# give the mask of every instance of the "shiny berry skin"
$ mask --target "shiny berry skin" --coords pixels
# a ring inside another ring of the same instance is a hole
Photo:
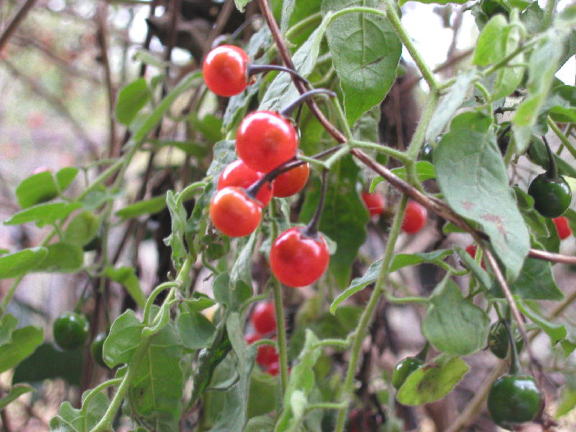
[[[571,236],[572,235],[572,231],[569,225],[568,219],[563,216],[559,216],[561,217],[554,218],[553,221],[556,227],[557,232],[560,239],[563,240]]]
[[[531,376],[526,376],[504,375],[498,379],[493,383],[488,396],[487,403],[489,413],[496,424],[504,428],[511,429],[523,423],[528,422],[533,420],[539,411],[542,403],[542,396],[534,380]]]
[[[230,45],[222,45],[215,48],[208,53],[203,63],[203,74],[206,85],[211,91],[220,96],[229,97],[240,93],[245,89],[248,84],[248,75],[247,70],[249,59],[245,51],[238,47]]]
[[[266,368],[266,372],[271,375],[273,376],[277,376],[279,372],[280,369],[279,362],[277,361],[271,364]]]
[[[504,359],[507,357],[510,346],[509,336],[504,321],[500,320],[491,325],[488,338],[488,347],[493,354],[499,358]],[[517,353],[520,353],[523,347],[523,340],[519,331],[515,331],[514,336]]]
[[[103,359],[103,345],[105,340],[107,336],[107,332],[102,332],[97,334],[97,335],[92,342],[90,347],[91,349],[91,353],[96,363],[103,367],[107,367]]]
[[[249,235],[258,227],[262,216],[261,207],[258,202],[248,196],[246,190],[238,187],[226,187],[217,192],[212,199],[210,205],[210,218],[215,227],[224,234],[233,237],[239,237]]]
[[[308,180],[310,171],[308,163],[299,166],[281,174],[272,181],[272,192],[274,197],[288,197],[299,193],[305,186]]]
[[[570,187],[562,177],[554,178],[550,178],[546,172],[536,177],[529,186],[528,190],[528,194],[534,198],[534,208],[542,215],[549,218],[553,218],[561,216],[567,209],[571,203],[572,195]]]
[[[371,216],[377,216],[383,213],[385,206],[385,202],[383,196],[377,193],[362,192],[361,196],[363,201]]]
[[[261,367],[266,368],[275,363],[278,363],[279,359],[279,355],[275,347],[271,345],[262,345],[258,347],[256,361]]]
[[[425,207],[414,201],[409,201],[407,204],[405,213],[404,218],[402,224],[402,230],[409,234],[414,234],[418,232],[426,225],[427,219],[427,211]]]
[[[275,311],[274,302],[269,301],[258,303],[254,309],[251,316],[251,322],[254,328],[258,333],[263,334],[267,334],[276,330],[276,315]]]
[[[218,180],[217,189],[220,190],[226,187],[234,186],[247,189],[254,183],[262,178],[265,174],[255,171],[247,166],[240,160],[236,160],[225,167]],[[272,188],[270,184],[266,182],[260,189],[256,197],[264,207],[268,204],[272,196]]]
[[[299,140],[297,132],[291,121],[287,119],[278,113],[270,111],[256,111],[246,116],[242,121],[238,129],[236,139],[236,150],[239,157],[244,163],[254,170],[266,173],[293,158],[296,154]]]
[[[87,319],[84,315],[73,312],[65,312],[56,319],[53,324],[53,336],[58,346],[64,350],[72,350],[81,347],[88,338],[89,330],[89,323]]]
[[[397,363],[393,371],[392,378],[392,384],[395,389],[399,389],[403,384],[410,374],[411,374],[423,365],[423,361],[415,357],[407,357]]]
[[[287,230],[280,234],[275,240],[272,245],[270,253],[270,263],[272,272],[279,281],[285,285],[292,287],[301,287],[309,285],[315,282],[322,276],[329,264],[329,252],[327,244],[323,237],[319,234],[313,237],[307,236],[304,232],[305,228],[299,227],[295,227]]]

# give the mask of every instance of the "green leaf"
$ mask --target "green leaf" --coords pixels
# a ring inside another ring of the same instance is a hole
[[[188,75],[180,81],[178,85],[171,90],[155,107],[153,111],[139,125],[133,133],[132,140],[135,143],[141,143],[148,135],[160,122],[173,103],[178,97],[191,88],[196,81],[200,78],[201,72],[197,71]]]
[[[432,179],[436,179],[436,172],[434,166],[430,162],[426,161],[418,161],[414,165],[418,179],[422,182]],[[405,167],[399,167],[391,170],[394,174],[404,180],[407,180],[407,172]],[[373,193],[377,185],[385,180],[382,176],[377,176],[373,178],[373,179],[368,190]]]
[[[90,399],[87,405],[83,405],[82,409],[73,408],[71,404],[67,401],[61,405],[57,416],[51,419],[50,424],[50,432],[89,432],[101,419],[104,415],[110,402],[104,393],[100,392]],[[85,396],[88,392],[83,393],[83,401]]]
[[[176,324],[183,346],[188,349],[194,350],[208,347],[211,343],[215,333],[215,327],[205,316],[200,313],[181,313],[176,320]]]
[[[80,269],[83,265],[84,253],[81,247],[74,244],[63,242],[59,242],[47,246],[46,248],[48,252],[46,257],[34,267],[34,271],[39,272],[52,272],[73,273]]]
[[[339,288],[343,288],[349,284],[352,265],[366,237],[366,226],[369,220],[369,215],[355,187],[359,173],[359,169],[350,157],[346,157],[331,169],[328,179],[328,191],[326,196],[325,205],[320,224],[320,231],[334,241],[337,245],[336,253],[331,256],[329,270]],[[309,221],[314,212],[320,195],[320,183],[316,178],[316,181],[310,182],[300,216],[300,221]]]
[[[436,288],[430,300],[430,304],[422,323],[422,331],[427,340],[438,350],[449,354],[462,356],[474,353],[485,347],[489,330],[490,322],[489,318],[485,312],[471,302],[464,299],[457,284],[447,276]]]
[[[555,417],[559,418],[566,415],[572,411],[576,406],[576,389],[568,385],[563,389],[560,400],[556,409]]]
[[[506,32],[508,24],[505,15],[497,14],[488,21],[482,30],[478,38],[474,52],[473,63],[479,66],[487,66],[498,62],[504,58],[507,54],[505,39],[503,36]]]
[[[238,310],[241,305],[252,295],[252,291],[251,287],[241,280],[234,283],[231,279],[228,273],[221,273],[214,279],[213,290],[214,296],[217,301],[231,310]]]
[[[410,374],[398,392],[396,398],[401,404],[411,406],[417,406],[436,401],[446,396],[468,372],[469,368],[465,361],[460,358],[441,355]]]
[[[96,237],[97,234],[100,227],[100,222],[99,218],[89,211],[83,211],[75,216],[68,225],[64,233],[64,240],[68,243],[74,244],[79,246],[83,246],[87,244]]]
[[[320,24],[307,40],[295,53],[293,57],[293,62],[296,70],[302,77],[308,77],[312,72],[316,64],[320,51],[321,44],[329,21],[330,13],[328,13],[323,19]],[[281,73],[273,80],[267,89],[261,101],[259,108],[261,110],[269,110],[278,111],[284,106],[289,104],[297,98],[299,94],[292,82],[290,75],[286,73]]]
[[[63,351],[56,349],[52,343],[42,343],[34,353],[19,364],[15,369],[13,379],[13,383],[30,382],[37,383],[49,379],[61,378],[71,385],[80,386],[81,382],[83,360],[83,351],[80,349],[69,351]]]
[[[44,260],[48,254],[48,249],[44,247],[36,247],[22,250],[11,254],[4,255],[0,257],[0,279],[8,279],[18,277],[32,271],[34,271],[38,264]]]
[[[433,263],[441,267],[445,268],[444,260],[454,252],[449,249],[440,249],[431,252],[408,254],[399,254],[395,255],[390,266],[390,272],[396,271],[404,267],[417,265],[423,263]]]
[[[144,324],[138,320],[133,310],[127,310],[116,319],[111,326],[110,331],[103,345],[103,360],[110,368],[129,362],[141,341],[141,336]]]
[[[141,425],[153,430],[165,432],[176,432],[180,430],[178,425],[182,409],[182,397],[184,382],[181,366],[182,349],[177,334],[171,323],[151,337],[144,352],[137,358],[133,358],[130,367],[134,368],[134,374],[129,386],[127,400],[133,417]]]
[[[31,176],[23,180],[17,187],[15,192],[19,204],[21,208],[25,208],[51,200],[58,196],[58,187],[51,172],[46,171]]]
[[[55,175],[57,184],[60,191],[61,192],[65,191],[72,183],[76,177],[79,171],[76,167],[66,167],[59,170]]]
[[[15,367],[26,358],[31,355],[42,342],[43,340],[43,329],[38,327],[28,326],[13,331],[11,337],[11,341],[0,346],[0,373],[4,372]]]
[[[490,130],[491,120],[482,114],[470,112],[461,114],[453,120],[450,132],[444,135],[434,152],[434,164],[436,168],[439,186],[451,208],[462,216],[476,222],[490,238],[494,250],[509,272],[512,279],[518,276],[529,249],[529,233],[509,187],[507,172],[493,134]]]
[[[114,281],[122,284],[138,306],[143,309],[146,302],[146,297],[142,291],[139,280],[135,273],[135,269],[132,267],[118,267],[116,268],[109,266],[104,269],[104,275]]]
[[[5,313],[0,319],[0,346],[10,342],[12,333],[18,324],[18,321],[13,315]]]
[[[550,262],[532,258],[527,258],[519,276],[514,282],[510,284],[510,290],[515,294],[525,299],[544,300],[561,300],[565,297],[559,289],[554,279]]]
[[[57,203],[48,203],[35,205],[27,208],[15,214],[3,223],[6,225],[18,225],[31,222],[35,222],[38,227],[42,227],[46,225],[53,224],[58,221],[67,217],[73,211],[81,207],[81,204],[76,202],[70,203],[59,202]]]
[[[267,416],[259,416],[257,417],[252,417],[248,422],[245,429],[245,432],[268,432],[274,429],[274,421],[271,417]]]
[[[172,249],[172,261],[175,265],[175,266],[185,258],[187,254],[187,250],[184,238],[186,230],[186,225],[187,213],[182,203],[178,199],[177,195],[173,191],[168,191],[166,197],[166,203],[170,212],[171,220],[171,234],[164,239],[164,243]]]
[[[496,73],[495,81],[492,92],[492,100],[496,100],[509,95],[520,85],[524,76],[524,66],[510,66],[500,68]],[[507,56],[519,47],[521,40],[520,30],[517,25],[510,25],[505,29],[504,36],[504,43]],[[514,62],[520,64],[524,62],[524,54],[520,53],[514,58]]]
[[[238,281],[242,281],[251,287],[252,283],[252,258],[256,241],[258,237],[258,229],[255,232],[251,234],[248,240],[242,248],[230,272],[230,279],[232,283],[236,283]]]
[[[28,385],[24,384],[19,384],[12,387],[9,391],[4,397],[0,398],[0,410],[4,409],[7,405],[20,397],[22,395],[34,391],[34,389]]]
[[[461,106],[467,98],[467,94],[469,89],[477,78],[477,73],[475,68],[458,75],[455,83],[451,86],[449,91],[440,101],[431,119],[426,132],[426,140],[431,141],[435,140],[437,136],[441,134],[456,112]]]
[[[138,217],[144,215],[154,214],[158,213],[163,210],[166,206],[166,197],[163,195],[140,201],[124,207],[116,212],[116,215],[125,220],[128,219]]]
[[[518,306],[522,313],[535,323],[538,327],[548,335],[553,345],[565,339],[567,335],[567,331],[564,325],[551,322],[543,317],[525,302],[520,299],[517,299]]]
[[[332,21],[326,31],[327,38],[335,70],[339,78],[344,100],[344,106],[348,122],[351,126],[367,111],[382,102],[388,93],[397,75],[397,68],[402,50],[402,45],[391,24],[385,17],[366,13],[354,13],[341,16]],[[378,7],[381,2],[377,0],[323,0],[323,13],[340,10],[351,6]]]
[[[279,417],[274,432],[282,432],[290,430],[297,430],[303,419],[309,395],[316,387],[316,381],[314,367],[320,355],[320,349],[318,345],[319,340],[311,330],[307,329],[304,347],[291,371],[289,380],[284,397],[283,409]]]
[[[463,263],[472,273],[479,282],[488,290],[492,288],[492,281],[489,275],[482,266],[478,264],[472,256],[465,250],[461,248],[456,248],[456,252],[458,253],[459,257]]]
[[[136,117],[138,113],[148,102],[151,98],[151,94],[146,81],[144,78],[140,78],[123,87],[119,92],[118,95],[115,108],[115,116],[118,121],[119,122],[125,125],[130,125],[131,123]]]
[[[512,128],[517,152],[521,153],[525,151],[529,143],[540,112],[545,103],[553,82],[554,78],[562,52],[563,43],[568,34],[568,28],[553,27],[546,33],[546,37],[534,48],[530,56],[528,71],[528,96],[517,108],[512,121]]]
[[[244,12],[246,5],[252,0],[234,0],[235,4],[237,8],[240,12]]]
[[[527,154],[531,162],[535,163],[546,170],[548,169],[549,161],[545,145],[541,138],[537,137],[533,137],[530,142]],[[554,153],[553,153],[556,164],[560,175],[564,175],[576,178],[576,168],[575,168],[563,158]]]

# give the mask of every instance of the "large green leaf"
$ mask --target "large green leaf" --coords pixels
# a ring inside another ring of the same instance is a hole
[[[434,159],[439,186],[451,208],[463,217],[470,219],[477,223],[490,238],[494,250],[507,269],[512,279],[517,278],[529,249],[529,233],[517,206],[508,182],[507,171],[496,143],[495,135],[491,132],[491,120],[482,114],[468,111],[456,117],[453,121],[449,133],[445,134],[434,152]]]
[[[0,257],[0,279],[14,278],[32,271],[45,259],[48,254],[48,249],[44,247],[37,247],[35,248],[25,249],[11,254],[7,254]]]
[[[333,20],[327,29],[326,34],[335,70],[339,78],[344,100],[344,106],[347,118],[349,124],[354,124],[362,114],[383,101],[395,80],[402,49],[401,43],[389,21],[382,16],[364,13],[355,13],[341,16]],[[322,6],[323,13],[334,11],[354,6],[373,7],[378,7],[381,2],[377,0],[324,0]]]
[[[0,346],[0,373],[4,372],[15,367],[26,358],[31,355],[42,342],[43,340],[43,329],[31,326],[27,326],[16,330],[12,332],[11,338],[10,342]]]
[[[128,391],[127,401],[133,416],[138,423],[150,429],[165,432],[176,432],[180,430],[178,425],[182,409],[181,399],[184,385],[184,381],[180,363],[182,354],[182,350],[177,334],[171,323],[151,337],[142,356],[133,359],[130,365],[134,370]]]
[[[139,111],[147,104],[151,97],[151,94],[146,81],[144,78],[139,78],[123,87],[118,94],[115,109],[115,118],[121,123],[128,126],[136,117]]]
[[[141,336],[144,324],[138,320],[133,310],[127,310],[115,320],[105,341],[103,347],[103,361],[111,368],[121,364],[127,363],[131,360],[134,353],[141,341]]]
[[[474,353],[485,347],[489,330],[490,320],[485,312],[468,300],[464,299],[458,285],[450,279],[446,278],[439,284],[430,300],[430,305],[422,322],[422,331],[427,340],[438,350],[449,354],[462,356]]]
[[[330,171],[328,178],[329,185],[324,208],[320,224],[320,231],[326,235],[337,244],[337,252],[330,257],[330,272],[334,277],[338,286],[342,288],[348,285],[352,266],[359,249],[366,237],[366,226],[369,220],[369,215],[355,187],[359,170],[350,157],[346,157]],[[319,199],[320,182],[316,181],[309,184],[307,193],[300,217],[302,221],[307,221],[311,218]]]
[[[469,366],[460,358],[441,355],[409,375],[408,377],[397,393],[396,399],[402,404],[412,406],[417,406],[436,401],[442,398],[452,391],[452,390],[469,370]]]
[[[49,224],[53,224],[57,221],[65,218],[73,211],[81,207],[81,204],[76,202],[70,203],[59,202],[57,203],[47,203],[35,205],[27,208],[13,215],[3,223],[6,225],[17,225],[31,222],[35,222],[37,226],[42,227]]]
[[[179,315],[176,321],[176,325],[179,332],[180,338],[184,347],[188,349],[193,350],[204,348],[210,345],[215,334],[215,327],[205,316],[200,313],[192,313],[186,312]]]
[[[48,254],[33,270],[37,272],[55,272],[72,273],[77,271],[82,267],[84,258],[84,253],[81,247],[75,244],[63,242],[59,242],[47,246]]]
[[[50,432],[89,432],[101,419],[104,415],[109,404],[108,398],[102,391],[90,399],[87,405],[82,407],[82,409],[76,409],[67,401],[61,405],[57,416],[50,421]],[[84,398],[88,392],[82,394]]]
[[[58,187],[51,172],[47,171],[44,171],[24,179],[17,187],[15,193],[20,207],[25,208],[51,200],[58,196]]]
[[[527,258],[519,276],[514,282],[510,284],[510,288],[513,293],[525,299],[544,300],[561,300],[565,297],[559,289],[554,279],[550,263],[539,259]]]

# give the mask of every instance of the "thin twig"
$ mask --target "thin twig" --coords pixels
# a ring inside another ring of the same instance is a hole
[[[26,0],[26,2],[18,11],[12,20],[8,25],[4,31],[0,36],[0,51],[2,50],[8,41],[22,22],[37,0]]]

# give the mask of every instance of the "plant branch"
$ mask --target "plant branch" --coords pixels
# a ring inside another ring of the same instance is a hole
[[[0,50],[1,52],[8,41],[22,22],[32,8],[35,4],[37,0],[27,0],[24,4],[18,11],[12,20],[7,26],[3,33],[0,36]]]

